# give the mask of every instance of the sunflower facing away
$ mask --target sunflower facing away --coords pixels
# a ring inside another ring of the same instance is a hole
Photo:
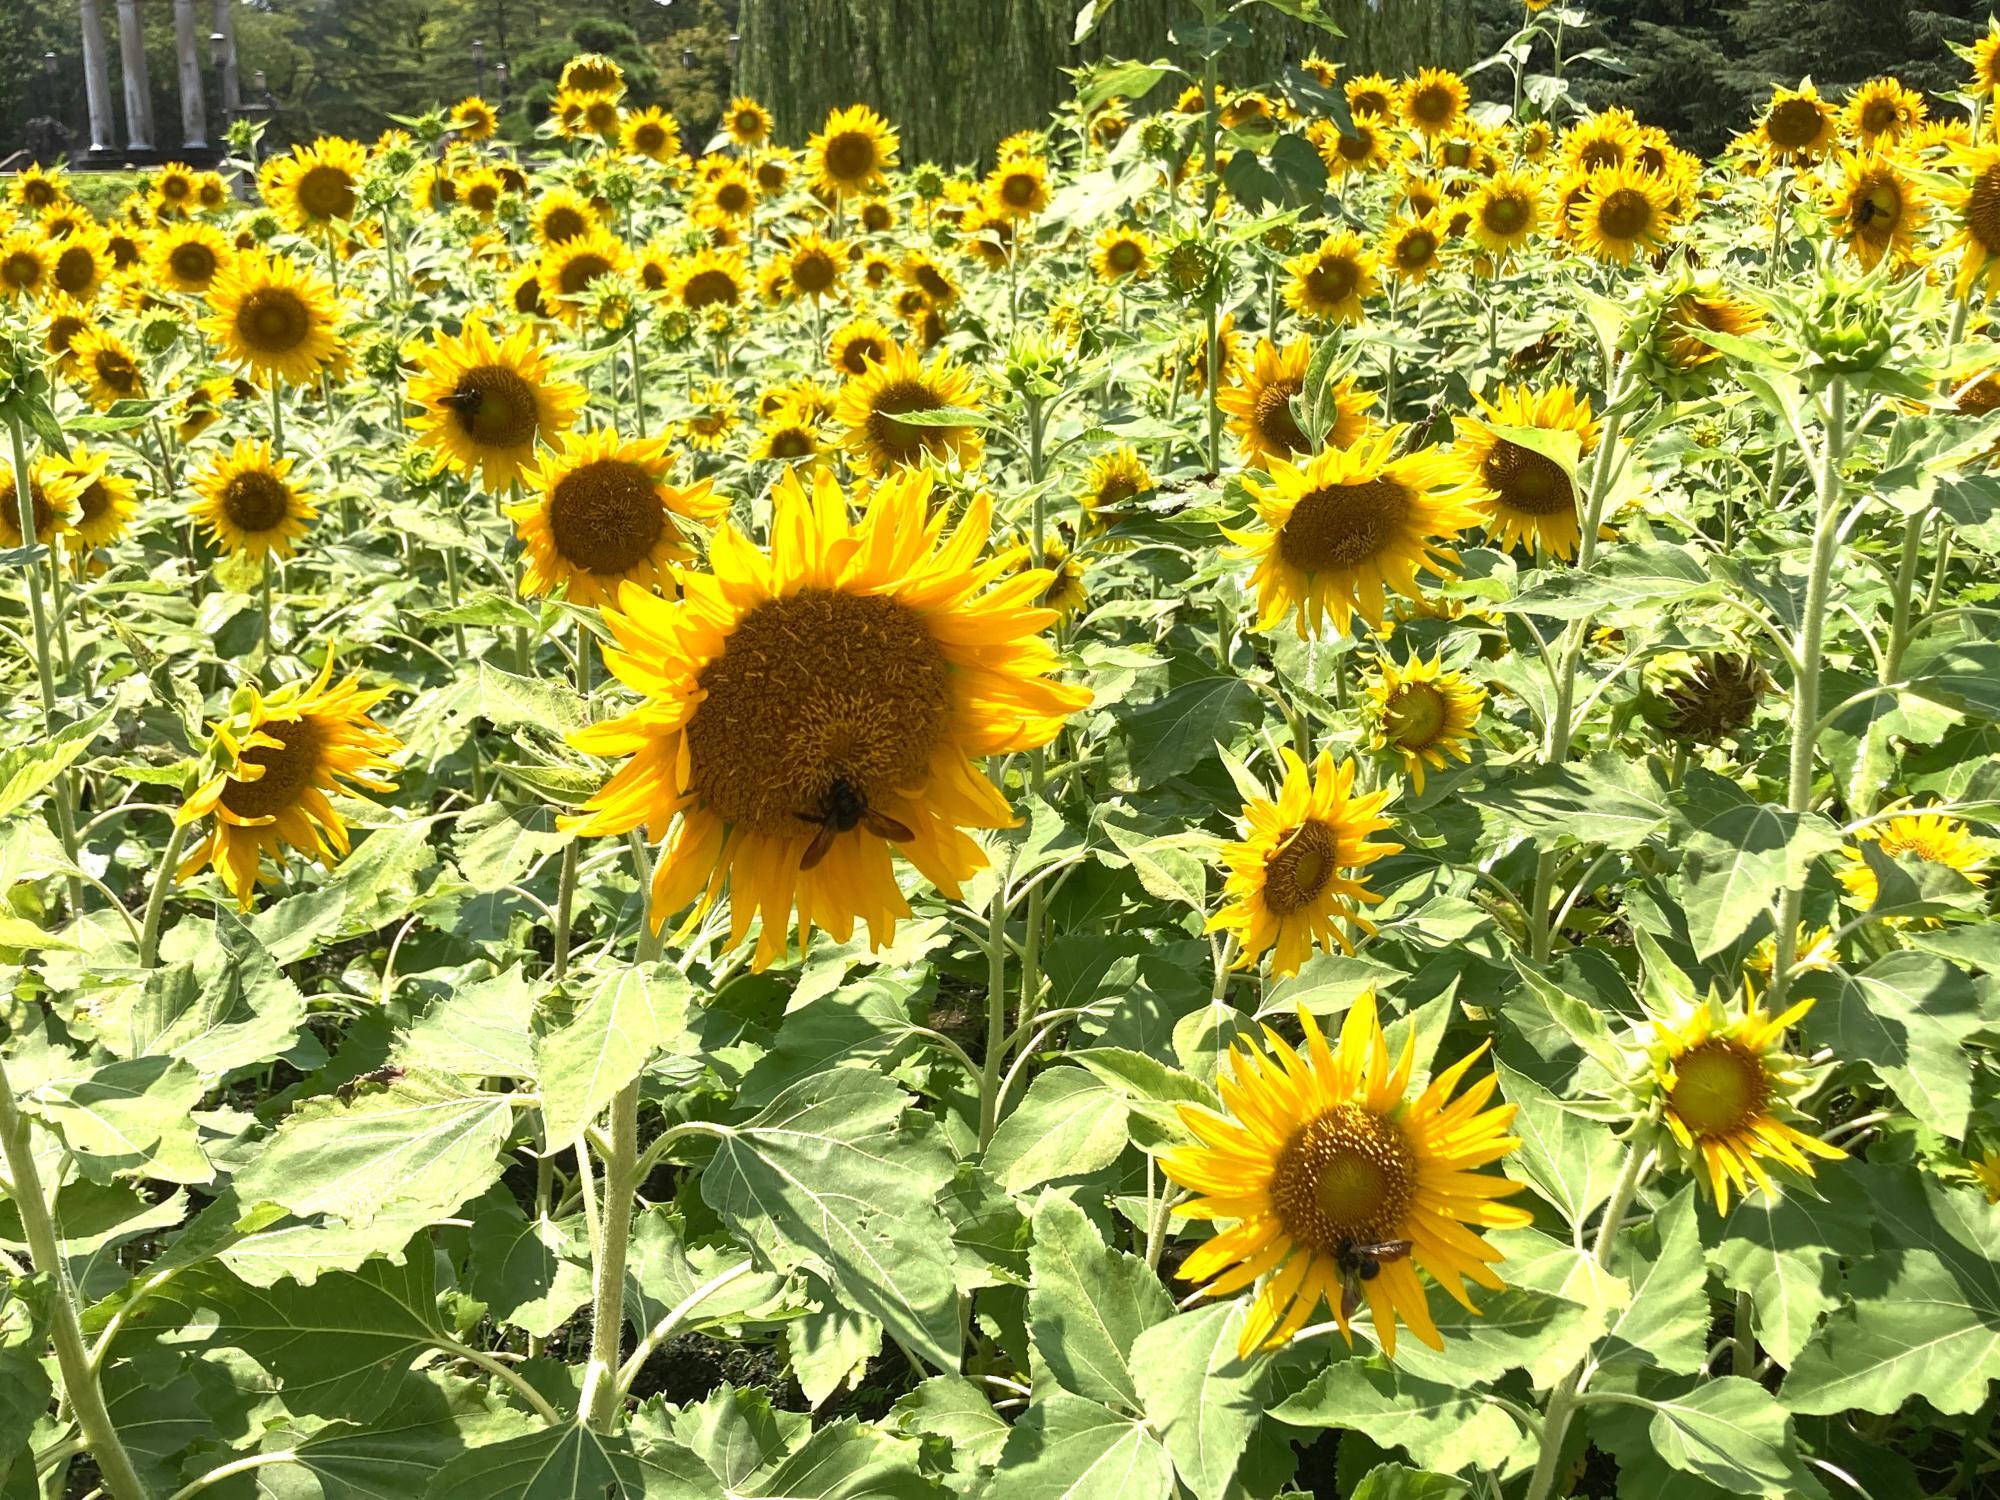
[[[1879,895],[1879,881],[1859,845],[1871,842],[1891,858],[1940,865],[1956,871],[1974,885],[1986,884],[1985,866],[1989,851],[1984,841],[1974,836],[1965,822],[1940,813],[1915,812],[1902,814],[1861,830],[1857,843],[1843,848],[1837,874],[1851,904],[1864,912],[1875,905]]]
[[[1457,557],[1441,540],[1481,521],[1480,511],[1448,458],[1432,448],[1397,457],[1406,429],[1400,426],[1365,436],[1348,449],[1326,448],[1301,467],[1270,459],[1268,485],[1246,480],[1261,527],[1227,534],[1257,563],[1252,578],[1259,599],[1258,629],[1269,629],[1290,612],[1301,635],[1316,635],[1330,616],[1336,632],[1347,633],[1353,615],[1380,630],[1388,590],[1416,598],[1420,570],[1443,574]]]
[[[802,948],[815,926],[846,942],[858,917],[879,946],[910,911],[895,879],[892,849],[950,896],[987,858],[963,829],[1011,826],[1014,814],[974,761],[1047,744],[1091,694],[1052,680],[1057,657],[1039,637],[1055,614],[1032,604],[1051,580],[1037,569],[1002,578],[1005,562],[978,558],[990,526],[990,502],[978,497],[948,536],[948,507],[931,505],[932,476],[899,473],[875,487],[857,525],[835,480],[821,472],[810,495],[792,474],[777,484],[769,554],[726,525],[710,547],[711,572],[686,574],[677,604],[628,588],[605,618],[618,644],[604,653],[611,672],[646,701],[631,714],[575,733],[579,749],[630,759],[567,825],[587,835],[617,834],[644,824],[665,841],[650,893],[654,925],[695,901],[697,918],[729,884],[732,949],[762,920],[753,966],[761,969],[786,954],[795,910]]]
[[[1445,1347],[1429,1311],[1422,1272],[1475,1312],[1464,1283],[1503,1290],[1492,1265],[1504,1258],[1478,1231],[1526,1226],[1532,1215],[1500,1201],[1522,1185],[1480,1170],[1514,1151],[1520,1142],[1507,1134],[1514,1106],[1486,1107],[1497,1086],[1491,1074],[1451,1099],[1484,1047],[1437,1073],[1418,1097],[1407,1098],[1415,1059],[1414,1027],[1392,1065],[1372,992],[1352,1004],[1332,1048],[1312,1015],[1300,1008],[1303,1046],[1296,1049],[1266,1025],[1264,1050],[1247,1037],[1217,1084],[1226,1113],[1183,1104],[1180,1118],[1199,1143],[1169,1149],[1159,1159],[1166,1177],[1197,1194],[1180,1213],[1230,1224],[1193,1252],[1177,1274],[1216,1297],[1231,1295],[1266,1277],[1239,1336],[1239,1357],[1286,1344],[1325,1302],[1351,1345],[1351,1317],[1365,1301],[1383,1353],[1393,1358],[1399,1321],[1432,1349]]]
[[[291,481],[293,458],[274,458],[269,442],[240,438],[228,454],[217,454],[208,466],[192,478],[199,497],[189,508],[189,516],[207,529],[216,544],[237,556],[290,558],[294,543],[317,517],[316,504]]]
[[[1538,393],[1525,386],[1502,386],[1492,401],[1477,397],[1485,418],[1454,417],[1458,452],[1467,477],[1484,507],[1487,532],[1505,548],[1523,545],[1545,547],[1553,556],[1567,560],[1577,553],[1581,532],[1576,491],[1570,475],[1556,460],[1500,435],[1494,427],[1526,428],[1575,435],[1580,457],[1595,450],[1598,434],[1588,397],[1578,400],[1572,387],[1560,383]]]
[[[1697,281],[1690,289],[1677,295],[1663,310],[1658,348],[1668,363],[1681,372],[1690,372],[1722,358],[1722,349],[1700,337],[1700,331],[1745,337],[1763,327],[1766,321],[1762,310],[1727,291],[1719,281]]]
[[[1362,909],[1383,899],[1366,886],[1365,866],[1404,847],[1398,843],[1373,841],[1369,836],[1393,826],[1381,813],[1393,794],[1389,789],[1355,795],[1356,766],[1352,760],[1338,764],[1323,750],[1311,770],[1288,748],[1283,753],[1285,774],[1277,799],[1252,798],[1241,811],[1242,840],[1223,847],[1221,858],[1227,869],[1223,904],[1209,922],[1209,930],[1233,933],[1240,945],[1234,967],[1251,968],[1268,949],[1274,976],[1294,974],[1315,949],[1353,951],[1342,924],[1351,921],[1366,931],[1375,931]]]
[[[919,426],[896,421],[897,416],[966,407],[976,400],[971,376],[946,355],[938,354],[926,366],[917,354],[899,346],[842,389],[835,415],[849,430],[846,442],[875,475],[884,475],[900,467],[956,461],[964,469],[977,465],[984,450],[978,428],[971,426]]]
[[[1397,755],[1417,794],[1424,792],[1427,769],[1444,771],[1448,757],[1469,762],[1468,744],[1477,737],[1477,723],[1486,698],[1486,689],[1461,673],[1442,668],[1439,659],[1415,656],[1404,666],[1383,655],[1378,678],[1369,685],[1371,748]]]
[[[1809,1177],[1814,1172],[1808,1156],[1842,1160],[1845,1153],[1793,1127],[1798,1116],[1788,1102],[1806,1084],[1793,1059],[1779,1047],[1784,1031],[1812,1008],[1813,1000],[1804,999],[1776,1017],[1768,1017],[1747,987],[1739,1003],[1731,1008],[1713,995],[1676,1018],[1654,1021],[1649,1045],[1650,1069],[1646,1087],[1662,1108],[1666,1125],[1688,1166],[1712,1192],[1719,1210],[1727,1208],[1732,1184],[1739,1194],[1748,1194],[1752,1181],[1767,1192],[1776,1191],[1763,1159],[1775,1160]]]
[[[1308,454],[1314,448],[1292,413],[1290,401],[1302,391],[1312,351],[1308,340],[1299,338],[1279,351],[1267,337],[1259,342],[1250,367],[1239,383],[1221,392],[1218,404],[1229,417],[1229,430],[1239,439],[1245,462],[1256,467],[1266,458],[1290,459]],[[1334,385],[1335,416],[1324,442],[1331,446],[1346,448],[1369,430],[1372,398],[1348,380]]]
[[[556,376],[552,361],[527,328],[519,328],[497,342],[484,321],[474,320],[456,337],[442,333],[418,357],[419,370],[409,381],[408,399],[423,410],[414,420],[419,442],[438,450],[438,463],[469,475],[476,471],[488,492],[502,491],[534,457],[538,441],[551,442],[574,424],[586,398],[582,386]]]
[[[886,119],[865,104],[831,112],[822,130],[809,139],[806,154],[816,187],[825,195],[843,197],[863,192],[884,182],[884,172],[897,164],[899,137]]]
[[[212,865],[226,888],[246,911],[253,905],[265,855],[281,862],[285,846],[300,849],[329,867],[351,847],[346,825],[328,796],[391,791],[394,784],[381,779],[401,746],[397,738],[368,715],[388,689],[363,690],[355,676],[333,685],[331,653],[315,680],[292,682],[265,697],[254,685],[242,688],[237,712],[215,726],[216,751],[223,767],[188,798],[176,816],[182,827],[213,814],[214,827],[177,870],[181,881]]]
[[[260,384],[278,380],[303,385],[340,360],[341,346],[334,327],[338,309],[332,285],[316,271],[299,266],[286,258],[247,253],[217,275],[208,292],[212,314],[200,325],[217,343],[226,362],[247,364]]]

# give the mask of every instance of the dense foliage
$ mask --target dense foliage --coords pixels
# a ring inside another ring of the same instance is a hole
[[[2000,1484],[2000,950],[1990,885],[2000,808],[2000,351],[1990,297],[2000,286],[2000,25],[1964,50],[1953,92],[1779,83],[1708,160],[1623,111],[1582,106],[1584,12],[1531,2],[1478,82],[1436,67],[1393,80],[1309,57],[1228,89],[1267,10],[1318,25],[1310,0],[1207,0],[970,178],[909,159],[894,121],[847,104],[810,126],[738,97],[712,151],[641,100],[615,54],[549,68],[549,121],[516,137],[481,96],[436,101],[369,143],[332,135],[266,157],[245,203],[220,175],[167,166],[100,220],[60,171],[12,176],[0,236],[0,657],[0,1497],[1104,1497],[1982,1497]]]

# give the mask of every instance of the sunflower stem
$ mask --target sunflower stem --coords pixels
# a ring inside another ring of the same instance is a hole
[[[980,1077],[979,1143],[982,1151],[990,1142],[997,1124],[998,1107],[1006,1044],[1006,931],[1008,908],[1006,875],[997,875],[990,905],[987,940],[988,974],[988,1007],[986,1047]]]
[[[1739,1376],[1752,1379],[1757,1359],[1754,1331],[1754,1298],[1749,1291],[1738,1289],[1735,1298],[1732,1347],[1732,1371]]]
[[[644,437],[647,419],[643,372],[643,362],[636,318],[628,327],[628,339],[632,364],[632,388],[635,413],[635,436]]]
[[[168,892],[175,882],[175,873],[188,831],[188,825],[176,819],[153,883],[143,918],[139,946],[139,967],[149,969],[156,966],[160,929]]]
[[[282,405],[282,381],[273,373],[271,377],[271,388],[272,453],[274,460],[284,457],[284,427]]]
[[[71,1285],[30,1138],[30,1124],[19,1109],[4,1067],[0,1062],[0,1152],[4,1152],[11,1192],[36,1271],[49,1283],[49,1336],[55,1348],[64,1395],[109,1494],[119,1500],[147,1500],[147,1493],[113,1423],[84,1341]],[[25,472],[19,483],[25,493]]]

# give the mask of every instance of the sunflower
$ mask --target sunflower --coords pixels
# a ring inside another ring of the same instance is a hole
[[[2000,19],[1990,18],[1986,32],[1975,41],[1973,47],[1973,75],[1966,91],[1976,96],[1991,98],[2000,87]]]
[[[1575,435],[1579,458],[1594,451],[1599,437],[1588,396],[1579,401],[1572,386],[1558,383],[1539,393],[1524,385],[1502,385],[1492,401],[1476,396],[1485,419],[1455,416],[1456,452],[1490,537],[1509,550],[1518,544],[1544,547],[1555,557],[1567,559],[1576,554],[1580,536],[1576,490],[1569,473],[1558,462],[1495,431],[1499,426]]]
[[[1697,743],[1717,744],[1748,727],[1769,684],[1769,677],[1753,656],[1712,650],[1681,662],[1662,685],[1662,728],[1675,738]]]
[[[460,184],[447,167],[437,163],[426,162],[411,179],[410,194],[412,202],[421,213],[448,214],[460,197]]]
[[[38,163],[31,162],[13,175],[9,188],[9,196],[16,205],[34,214],[68,201],[70,197],[67,171],[61,167],[45,168]]]
[[[1862,845],[1872,844],[1894,859],[1939,865],[1952,869],[1974,885],[1984,885],[1987,879],[1986,864],[1990,851],[1985,841],[1973,835],[1965,822],[1940,813],[1916,812],[1902,814],[1860,830],[1856,843],[1840,850],[1842,862],[1836,872],[1851,905],[1864,912],[1873,907],[1880,896],[1877,876],[1865,857]]]
[[[68,456],[54,461],[53,470],[69,483],[76,511],[70,522],[78,541],[87,549],[108,546],[124,533],[137,509],[136,490],[132,481],[112,468],[112,455],[78,444],[73,446]]]
[[[506,189],[501,175],[491,167],[481,166],[465,172],[458,180],[459,199],[464,205],[483,219],[492,219],[498,212],[506,193]]]
[[[483,141],[495,135],[498,129],[498,117],[494,107],[481,97],[474,95],[462,99],[453,106],[448,116],[449,129],[463,141]]]
[[[1271,482],[1244,481],[1262,527],[1228,534],[1256,564],[1253,576],[1259,603],[1258,629],[1268,629],[1291,611],[1301,635],[1316,635],[1329,615],[1337,632],[1345,633],[1354,614],[1379,631],[1387,589],[1416,597],[1420,569],[1442,574],[1457,554],[1437,541],[1481,520],[1480,512],[1448,458],[1431,448],[1397,457],[1406,429],[1396,427],[1362,437],[1350,448],[1327,447],[1300,468],[1275,458],[1267,463]]]
[[[960,224],[961,244],[989,270],[998,272],[1005,269],[1011,261],[1016,234],[1016,220],[982,207],[966,214]]]
[[[440,332],[417,357],[418,370],[409,381],[408,400],[423,409],[414,422],[419,442],[437,451],[437,464],[470,475],[476,472],[489,493],[504,490],[534,457],[537,441],[552,441],[574,424],[585,403],[585,389],[556,375],[552,361],[528,328],[517,328],[500,343],[483,320],[474,319],[456,337]]]
[[[697,208],[698,216],[732,225],[750,218],[756,207],[760,196],[754,177],[746,167],[737,162],[724,162],[704,186]]]
[[[1953,147],[1950,159],[1956,164],[1971,167],[1971,179],[1965,187],[1948,191],[1945,202],[1957,214],[1958,228],[1948,247],[1962,250],[1956,285],[1957,296],[1964,299],[1983,276],[1987,296],[2000,289],[2000,146]]]
[[[620,138],[623,117],[619,92],[606,90],[567,90],[559,92],[551,108],[565,134],[573,138],[592,136],[607,144],[617,143]]]
[[[286,845],[303,851],[328,867],[351,848],[346,825],[329,798],[395,790],[381,775],[394,769],[392,758],[402,747],[397,738],[368,715],[388,689],[363,690],[355,676],[333,685],[331,652],[316,679],[291,683],[266,696],[251,684],[241,689],[236,712],[215,726],[215,753],[222,767],[185,801],[175,819],[182,827],[213,815],[214,827],[176,871],[184,881],[213,864],[222,883],[246,911],[253,905],[265,855],[281,863]]]
[[[761,155],[754,164],[753,173],[759,191],[767,197],[772,197],[784,191],[791,181],[795,164],[788,152],[770,151]]]
[[[37,457],[29,462],[29,496],[35,531],[34,542],[45,546],[72,527],[77,501],[77,485],[72,473],[46,457]],[[10,549],[23,546],[19,496],[14,467],[0,462],[0,545]]]
[[[1839,111],[1820,97],[1815,86],[1807,81],[1798,90],[1777,87],[1758,125],[1758,139],[1767,159],[1774,162],[1808,162],[1818,160],[1833,148],[1839,133]]]
[[[1343,87],[1351,116],[1370,116],[1387,120],[1398,112],[1401,100],[1401,92],[1396,82],[1379,73],[1357,76],[1347,81]]]
[[[565,64],[558,80],[558,89],[585,92],[605,92],[621,95],[627,85],[622,66],[611,57],[598,53],[583,53],[572,57]]]
[[[529,263],[516,268],[508,278],[503,293],[503,304],[517,314],[525,317],[546,316],[548,311],[543,302],[540,269],[536,263]]]
[[[1894,145],[1923,124],[1929,112],[1924,96],[1892,77],[1880,77],[1863,84],[1849,98],[1843,110],[1845,126],[1864,149]]]
[[[528,595],[548,594],[563,584],[571,604],[600,607],[618,597],[620,583],[631,582],[639,591],[672,584],[671,565],[693,557],[686,522],[710,523],[727,509],[727,501],[715,496],[707,479],[684,488],[669,483],[673,462],[667,439],[622,439],[610,428],[561,437],[525,476],[534,498],[506,508],[528,552],[521,588]]]
[[[1415,216],[1394,215],[1385,223],[1378,261],[1380,268],[1400,281],[1421,286],[1439,266],[1446,238],[1445,227],[1435,213]]]
[[[87,302],[93,298],[113,267],[103,234],[94,228],[81,228],[50,246],[49,290],[64,294],[79,302]]]
[[[1470,230],[1473,238],[1490,253],[1497,255],[1525,248],[1539,226],[1541,211],[1541,186],[1536,176],[1510,169],[1502,170],[1483,183],[1473,196]]]
[[[97,227],[94,217],[88,209],[79,204],[64,202],[43,210],[39,213],[39,223],[44,237],[50,240],[64,240],[79,232]]]
[[[1390,159],[1390,140],[1385,123],[1380,118],[1357,112],[1351,118],[1351,130],[1343,131],[1329,121],[1315,121],[1307,133],[1331,176],[1337,181],[1350,175],[1375,173],[1386,168]]]
[[[913,250],[906,252],[898,272],[907,283],[923,292],[934,307],[945,308],[956,302],[961,295],[960,288],[943,266],[935,259],[922,251]]]
[[[814,298],[839,297],[848,261],[848,246],[841,242],[828,240],[815,231],[795,238],[785,255],[792,295]]]
[[[839,392],[825,382],[809,377],[798,377],[783,385],[770,388],[759,399],[757,413],[760,420],[774,416],[784,408],[790,407],[803,419],[821,426],[833,419],[839,400]]]
[[[92,325],[91,309],[59,293],[42,306],[43,326],[43,348],[53,359],[57,369],[66,375],[74,374],[77,362],[72,351],[75,338]]]
[[[1261,339],[1241,382],[1221,392],[1218,404],[1229,417],[1229,430],[1238,437],[1246,463],[1258,468],[1265,458],[1289,459],[1312,452],[1313,446],[1294,418],[1290,403],[1303,389],[1312,351],[1307,339],[1299,338],[1280,350],[1267,338]],[[1372,398],[1346,380],[1333,387],[1334,421],[1323,441],[1332,446],[1347,447],[1369,430]]]
[[[162,230],[152,243],[148,261],[154,277],[170,289],[196,295],[205,293],[218,275],[234,261],[237,253],[226,235],[211,225],[198,221],[187,221]]]
[[[1379,676],[1368,686],[1372,748],[1398,756],[1418,795],[1425,790],[1426,768],[1444,771],[1449,756],[1466,763],[1471,758],[1466,747],[1476,736],[1476,725],[1486,698],[1485,688],[1459,672],[1443,669],[1437,656],[1427,661],[1418,655],[1401,667],[1386,655],[1379,659]]]
[[[735,307],[743,302],[748,282],[748,273],[741,255],[713,248],[704,248],[678,260],[674,268],[670,283],[671,297],[691,313],[713,306]]]
[[[1050,200],[1047,182],[1047,164],[1040,156],[1019,155],[999,161],[985,183],[985,199],[990,212],[1012,220],[1023,221],[1034,217],[1046,209]]]
[[[1928,209],[1917,186],[1892,157],[1879,153],[1843,152],[1839,162],[1842,177],[1827,190],[1823,206],[1830,231],[1855,255],[1864,269],[1871,269],[1887,255],[1897,264],[1907,262],[1915,252],[1916,238],[1928,217]]]
[[[0,295],[11,301],[23,297],[38,298],[45,294],[50,284],[51,246],[38,235],[25,230],[17,230],[0,241]]]
[[[1073,619],[1082,609],[1087,599],[1084,567],[1060,537],[1051,534],[1045,538],[1040,561],[1034,561],[1032,539],[1025,536],[1015,537],[997,555],[1006,565],[1007,577],[1033,573],[1048,581],[1031,602],[1038,607],[1053,611],[1061,623]]]
[[[107,329],[92,327],[79,332],[71,341],[70,350],[75,376],[85,385],[88,398],[98,409],[107,409],[123,400],[143,398],[146,393],[145,381],[135,353],[123,339]]]
[[[573,326],[583,314],[582,295],[593,281],[628,268],[630,255],[622,241],[604,230],[596,230],[549,247],[539,261],[542,304]]]
[[[184,394],[175,406],[174,429],[178,441],[184,445],[192,442],[222,417],[227,402],[239,394],[236,388],[239,383],[235,377],[221,376],[202,382]]]
[[[1555,144],[1554,133],[1545,120],[1533,120],[1522,126],[1516,139],[1516,149],[1520,159],[1531,164],[1540,164],[1547,158]]]
[[[249,251],[216,275],[207,295],[212,314],[200,326],[219,346],[225,360],[248,364],[256,381],[304,384],[341,359],[341,343],[333,328],[338,308],[332,286],[317,271],[296,265],[288,259]]]
[[[1700,337],[1699,331],[1716,332],[1743,338],[1763,327],[1766,320],[1762,310],[1726,291],[1719,282],[1698,284],[1674,297],[1663,311],[1660,351],[1670,365],[1685,373],[1723,357],[1720,349]]]
[[[1099,535],[1117,526],[1127,515],[1123,508],[1131,500],[1156,488],[1156,481],[1136,448],[1129,444],[1121,444],[1097,456],[1085,471],[1082,488],[1082,531],[1086,537]]]
[[[1428,140],[1456,127],[1463,119],[1469,103],[1469,94],[1463,79],[1449,70],[1427,67],[1415,78],[1406,82],[1400,92],[1399,105],[1404,122]]]
[[[673,159],[681,151],[681,138],[677,124],[673,117],[656,105],[627,115],[621,127],[620,142],[624,153],[664,163]]]
[[[711,572],[685,574],[679,604],[626,588],[605,618],[619,646],[605,653],[611,672],[646,700],[634,713],[575,733],[578,749],[630,759],[566,826],[588,835],[618,834],[645,824],[665,840],[650,892],[654,925],[695,901],[697,917],[730,884],[732,949],[763,919],[752,966],[760,970],[787,954],[794,910],[802,949],[815,926],[846,942],[858,917],[879,946],[910,911],[894,877],[891,846],[951,898],[987,858],[963,829],[1011,827],[1015,816],[974,760],[1048,744],[1091,694],[1051,680],[1058,659],[1038,636],[1055,618],[1031,602],[1050,581],[1035,570],[1001,581],[1002,562],[977,560],[990,525],[990,501],[975,497],[948,538],[949,507],[932,504],[932,475],[900,473],[875,486],[858,526],[837,483],[822,470],[809,495],[795,474],[777,483],[769,555],[726,525],[711,546]]]
[[[868,106],[859,104],[831,112],[822,131],[809,139],[806,155],[814,174],[814,186],[830,198],[850,196],[882,184],[886,170],[896,165],[899,142],[897,133],[882,116]]]
[[[920,426],[897,422],[897,416],[970,406],[976,399],[972,377],[945,354],[936,355],[927,366],[915,352],[897,346],[865,373],[848,381],[842,390],[835,415],[849,430],[847,444],[877,477],[901,467],[955,461],[964,469],[977,465],[983,452],[979,429],[974,425]]]
[[[1988,1150],[1981,1159],[1968,1162],[1971,1172],[1984,1189],[1989,1204],[2000,1204],[2000,1149]]]
[[[750,455],[753,460],[781,462],[794,465],[803,472],[811,472],[824,464],[828,454],[818,423],[795,406],[788,403],[781,406],[763,420],[757,442]]]
[[[1638,252],[1649,251],[1663,243],[1670,227],[1673,195],[1670,185],[1653,173],[1629,166],[1599,169],[1586,177],[1570,211],[1572,238],[1588,254],[1602,261],[1625,264]]]
[[[1360,238],[1349,230],[1340,230],[1327,236],[1318,247],[1285,261],[1288,280],[1283,293],[1286,304],[1299,314],[1345,324],[1358,323],[1363,316],[1363,301],[1380,291],[1375,261]]]
[[[294,543],[317,517],[316,504],[291,481],[292,458],[274,458],[269,442],[239,439],[228,454],[219,454],[192,481],[200,498],[189,507],[190,518],[206,527],[214,541],[232,555],[265,559],[274,554],[281,559],[291,557]]]
[[[1639,127],[1631,111],[1613,107],[1567,129],[1562,136],[1559,157],[1563,173],[1587,173],[1628,165],[1636,158],[1641,147]]]
[[[1814,1173],[1808,1155],[1838,1160],[1846,1154],[1800,1131],[1790,1122],[1799,1118],[1789,1101],[1806,1083],[1792,1058],[1777,1047],[1786,1029],[1809,1011],[1814,1001],[1804,999],[1776,1017],[1767,1016],[1747,986],[1738,1005],[1729,1008],[1715,995],[1673,1018],[1653,1021],[1648,1049],[1651,1064],[1643,1092],[1655,1096],[1688,1170],[1696,1172],[1712,1192],[1719,1210],[1727,1210],[1732,1183],[1739,1194],[1748,1194],[1752,1181],[1768,1193],[1776,1191],[1763,1159],[1777,1161],[1808,1177]]]
[[[740,146],[760,146],[770,138],[774,125],[772,114],[763,104],[750,96],[738,96],[732,100],[724,116],[724,126],[733,142]]]
[[[834,330],[829,341],[829,360],[832,366],[846,376],[863,376],[869,368],[887,358],[896,346],[895,334],[887,325],[875,318],[857,318]]]
[[[1515,1106],[1485,1107],[1496,1087],[1490,1074],[1453,1101],[1451,1097],[1485,1046],[1437,1073],[1414,1101],[1406,1098],[1417,1046],[1414,1027],[1392,1067],[1372,991],[1355,998],[1343,1021],[1337,1047],[1330,1047],[1313,1015],[1300,1007],[1304,1046],[1297,1051],[1266,1025],[1268,1054],[1247,1036],[1218,1084],[1226,1115],[1195,1104],[1180,1106],[1181,1120],[1199,1143],[1168,1149],[1158,1158],[1166,1178],[1198,1195],[1178,1209],[1187,1217],[1231,1222],[1188,1257],[1177,1274],[1214,1297],[1231,1295],[1267,1276],[1239,1335],[1238,1356],[1281,1347],[1326,1303],[1351,1344],[1350,1317],[1365,1299],[1383,1353],[1393,1357],[1399,1321],[1424,1344],[1442,1351],[1420,1270],[1470,1310],[1466,1279],[1492,1291],[1504,1289],[1491,1264],[1504,1258],[1477,1231],[1530,1224],[1528,1211],[1498,1202],[1523,1185],[1479,1170],[1511,1153],[1520,1143],[1506,1133]],[[1408,1245],[1394,1255],[1359,1255],[1356,1245]]]
[[[558,186],[544,192],[535,200],[530,217],[535,238],[545,247],[552,247],[587,235],[601,227],[597,212],[590,200],[571,188]]]
[[[689,447],[698,451],[722,449],[738,421],[737,401],[727,384],[719,379],[711,379],[694,390],[690,396],[694,412],[680,424],[683,437]]]
[[[358,142],[338,137],[323,137],[286,155],[271,158],[260,172],[260,192],[264,202],[290,230],[300,234],[325,234],[336,223],[344,223],[355,218],[360,178],[367,165],[366,152]]]

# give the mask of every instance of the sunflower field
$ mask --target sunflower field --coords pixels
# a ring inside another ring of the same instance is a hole
[[[103,217],[61,169],[14,175],[0,219],[0,727],[0,1500],[296,1500],[814,1497],[1907,1500],[2000,1495],[2000,950],[1989,888],[2000,806],[2000,23],[1968,56],[1962,93],[1785,84],[1712,162],[1623,113],[1578,110],[1562,83],[1568,4],[1534,0],[1479,84],[1438,68],[1391,80],[1313,56],[1252,88],[1220,83],[1261,15],[1316,16],[1311,0],[1193,0],[1156,60],[1091,66],[1060,113],[967,171],[904,159],[896,124],[861,104],[795,123],[744,97],[705,144],[580,55],[534,139],[506,140],[476,97],[359,142],[327,137],[263,160],[247,127],[221,172],[167,165]]]

